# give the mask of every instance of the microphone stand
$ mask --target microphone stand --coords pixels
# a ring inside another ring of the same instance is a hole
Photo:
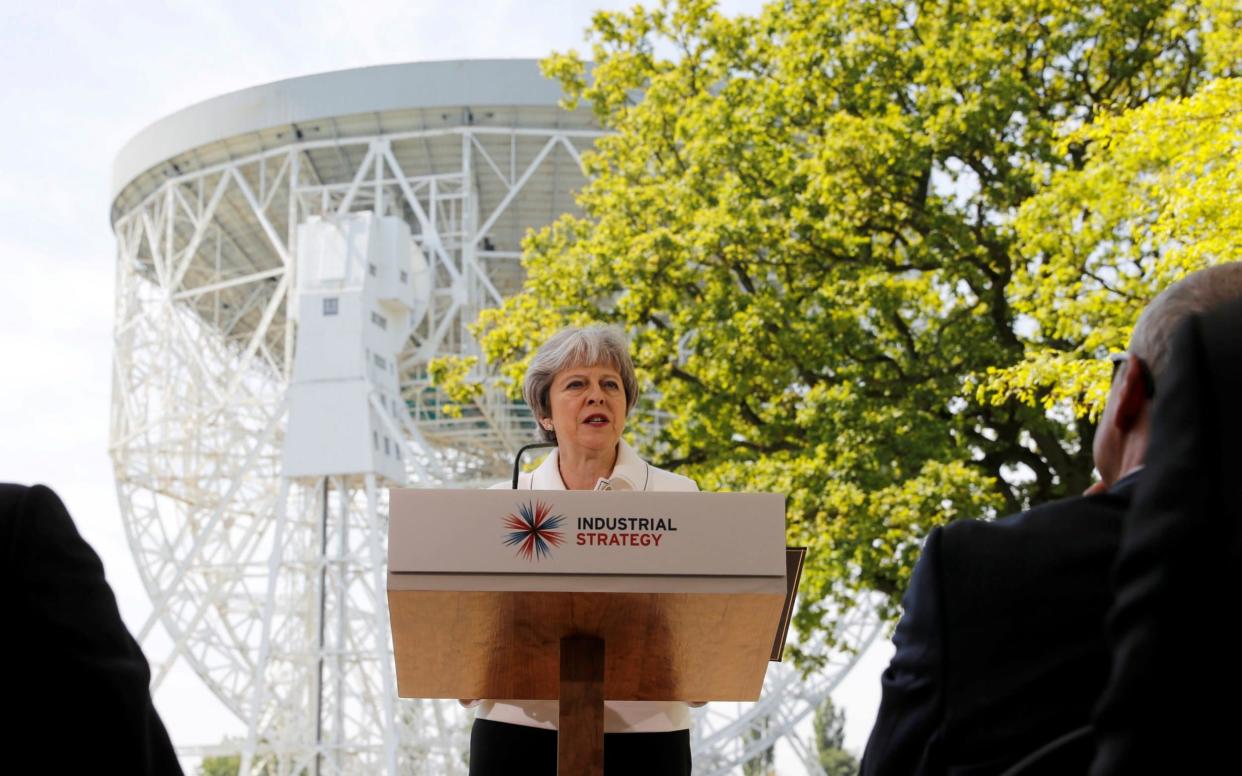
[[[553,443],[534,443],[526,445],[520,448],[516,456],[514,461],[512,481],[512,489],[517,490],[520,470],[520,463],[523,455],[527,450],[541,448],[558,447],[554,441]]]

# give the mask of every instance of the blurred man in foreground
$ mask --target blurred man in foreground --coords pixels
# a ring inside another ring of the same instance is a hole
[[[1236,714],[1227,710],[1242,693],[1242,669],[1236,660],[1237,642],[1230,629],[1231,615],[1242,595],[1242,477],[1242,298],[1191,319],[1180,328],[1152,419],[1147,465],[1132,508],[1126,516],[1113,577],[1114,598],[1106,623],[1112,651],[1111,677],[1093,722],[1096,753],[1091,776],[1122,776],[1138,773],[1219,773],[1236,759]]]
[[[150,668],[141,650],[124,625],[98,556],[78,533],[61,500],[47,487],[0,484],[0,586],[3,590],[3,645],[0,649],[0,671],[4,671],[3,701],[7,708],[5,769],[15,773],[55,773],[182,774],[176,755],[149,694]]]
[[[894,640],[897,652],[882,677],[883,701],[862,762],[862,774],[999,774],[1052,742],[1063,741],[1058,769],[1082,773],[1089,767],[1093,749],[1088,727],[1093,709],[1108,679],[1110,657],[1102,623],[1112,599],[1109,576],[1119,543],[1123,518],[1131,503],[1145,457],[1152,403],[1167,365],[1173,332],[1186,318],[1242,296],[1242,261],[1195,272],[1164,291],[1146,308],[1133,332],[1129,353],[1115,354],[1112,386],[1094,439],[1093,456],[1102,481],[1082,496],[1061,500],[992,522],[967,519],[932,531],[913,573]]]

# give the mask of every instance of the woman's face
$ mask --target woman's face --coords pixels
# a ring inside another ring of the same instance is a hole
[[[545,424],[550,421],[559,446],[569,452],[578,449],[585,451],[602,451],[616,446],[624,427],[626,415],[626,398],[622,380],[617,370],[608,365],[570,367],[554,376],[548,397],[552,418],[544,420]]]

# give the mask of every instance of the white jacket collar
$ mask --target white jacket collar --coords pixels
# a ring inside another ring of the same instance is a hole
[[[597,485],[597,489],[626,490],[645,490],[649,487],[650,475],[650,467],[623,439],[618,442],[617,459],[610,477],[600,483],[606,483],[607,487],[603,489]],[[536,490],[567,490],[560,475],[558,464],[559,449],[554,449],[532,473],[529,488]]]

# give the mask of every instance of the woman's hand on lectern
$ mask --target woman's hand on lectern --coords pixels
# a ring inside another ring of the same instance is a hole
[[[459,699],[459,704],[466,708],[472,708],[476,706],[481,702],[480,699]]]

